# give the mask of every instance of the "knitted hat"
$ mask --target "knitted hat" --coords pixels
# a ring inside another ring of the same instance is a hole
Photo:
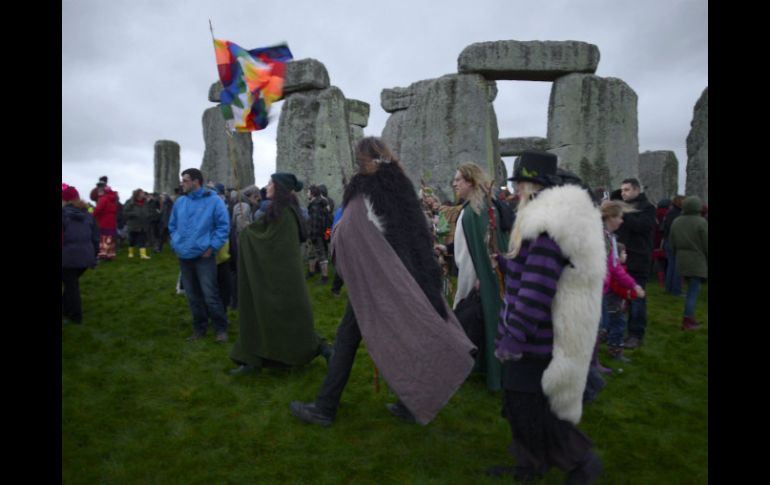
[[[78,200],[80,197],[78,192],[74,186],[69,186],[62,190],[62,201],[69,202],[67,201]]]
[[[225,191],[225,187],[224,184],[220,183],[216,183],[215,185],[214,183],[214,190],[220,195],[224,195]]]
[[[301,191],[304,185],[301,181],[298,181],[295,175],[291,173],[282,172],[271,174],[271,179],[275,182],[281,185],[291,191],[295,191],[297,192]]]

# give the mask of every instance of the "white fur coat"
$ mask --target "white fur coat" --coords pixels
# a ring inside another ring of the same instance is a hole
[[[600,321],[603,283],[606,270],[606,258],[601,217],[598,208],[594,207],[586,191],[576,186],[568,185],[544,190],[517,215],[520,220],[523,240],[532,240],[545,231],[555,240],[570,263],[561,274],[552,307],[554,338],[553,358],[543,376],[541,384],[553,412],[560,418],[576,424],[580,421],[582,410],[582,398]]]

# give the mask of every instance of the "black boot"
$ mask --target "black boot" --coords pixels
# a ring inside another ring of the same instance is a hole
[[[600,458],[592,451],[590,451],[586,459],[579,464],[576,468],[569,472],[566,483],[568,485],[576,485],[591,484],[595,482],[602,473],[603,469]]]
[[[316,408],[315,403],[305,403],[298,401],[292,401],[290,404],[291,413],[297,418],[309,424],[314,424],[326,427],[330,426],[335,418],[326,415]]]

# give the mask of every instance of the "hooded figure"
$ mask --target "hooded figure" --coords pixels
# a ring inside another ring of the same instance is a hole
[[[306,364],[319,355],[329,358],[331,349],[315,331],[311,304],[303,273],[300,246],[305,230],[299,212],[299,203],[294,192],[302,189],[303,184],[291,173],[277,173],[272,175],[267,191],[270,202],[265,215],[242,230],[238,236],[238,292],[240,329],[239,336],[229,356],[239,366],[231,371],[233,375],[255,373],[265,366],[296,366]]]
[[[672,250],[676,260],[677,270],[687,281],[688,289],[686,294],[684,315],[682,325],[682,330],[696,330],[699,326],[694,316],[695,306],[702,282],[708,278],[708,221],[701,215],[702,209],[701,200],[695,196],[685,198],[682,207],[682,215],[672,222],[669,236]]]

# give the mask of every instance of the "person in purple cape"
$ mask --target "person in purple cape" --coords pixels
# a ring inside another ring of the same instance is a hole
[[[296,418],[309,423],[328,426],[334,421],[341,396],[350,374],[359,343],[363,340],[372,359],[390,388],[398,397],[398,401],[387,405],[389,411],[398,418],[424,425],[431,421],[469,375],[474,363],[472,355],[475,349],[442,296],[441,271],[433,254],[432,239],[415,190],[399,162],[384,142],[380,138],[368,137],[358,141],[355,152],[358,170],[345,189],[342,217],[334,229],[331,240],[331,259],[348,287],[349,303],[338,329],[327,375],[313,403],[292,402],[289,409]]]

